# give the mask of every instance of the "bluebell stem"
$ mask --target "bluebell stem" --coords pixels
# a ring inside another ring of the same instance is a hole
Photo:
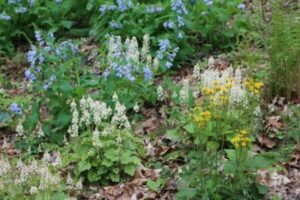
[[[183,33],[181,32],[179,32],[177,36],[179,38],[177,39],[182,39],[183,37]]]
[[[164,22],[163,26],[166,28],[170,29],[174,29],[175,27],[175,23],[171,20],[167,20],[169,21]]]
[[[15,13],[19,14],[17,13],[23,13],[27,12],[28,9],[25,7],[19,7],[15,9]]]
[[[145,11],[146,13],[151,14],[155,13],[159,13],[163,11],[163,8],[160,6],[152,5],[148,5],[147,7],[146,5]]]
[[[246,7],[247,6],[243,3],[242,3],[238,5],[238,8],[242,10],[244,10]]]
[[[118,9],[122,12],[127,10],[133,6],[133,2],[132,4],[131,0],[117,0]]]
[[[109,24],[112,29],[118,29],[122,28],[122,24],[120,24],[120,23],[115,21],[111,21]]]
[[[179,27],[181,27],[185,25],[183,17],[179,16],[177,16],[178,26]]]
[[[213,5],[213,0],[204,0],[204,3],[209,6]]]
[[[31,67],[34,67],[36,62],[37,56],[37,50],[35,46],[33,45],[31,45],[31,48],[27,55],[27,59],[30,64]]]
[[[4,10],[0,15],[0,19],[3,20],[7,21],[11,20],[11,18]]]
[[[178,14],[187,14],[188,12],[182,0],[172,0],[171,3],[171,9]]]
[[[56,4],[61,4],[63,0],[55,0]]]
[[[152,77],[152,72],[150,68],[148,67],[150,66],[145,66],[143,69],[144,75],[144,79],[145,81],[149,81]]]
[[[12,103],[10,106],[10,111],[15,114],[20,115],[22,115],[23,114],[22,109],[22,108],[15,103]]]
[[[32,82],[33,81],[35,80],[35,76],[30,70],[26,70],[25,72],[25,76],[28,80]]]
[[[44,42],[42,38],[41,33],[40,31],[35,31],[35,37],[41,47],[42,46],[44,45]]]
[[[28,4],[31,6],[33,6],[35,2],[35,0],[28,0]]]

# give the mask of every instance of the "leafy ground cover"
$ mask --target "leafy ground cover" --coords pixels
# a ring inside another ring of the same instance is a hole
[[[152,1],[134,0],[86,0],[82,1],[62,0],[9,0],[0,2],[0,53],[0,199],[15,200],[25,199],[42,200],[106,199],[113,200],[162,199],[248,200],[255,199],[280,199],[295,200],[300,198],[300,106],[299,82],[297,78],[300,72],[299,17],[299,1],[188,0]]]

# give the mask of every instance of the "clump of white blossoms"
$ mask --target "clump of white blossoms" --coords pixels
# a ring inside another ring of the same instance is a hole
[[[77,137],[80,129],[84,130],[87,129],[91,129],[93,146],[98,147],[102,147],[102,144],[100,140],[100,136],[107,136],[112,133],[119,132],[116,130],[124,130],[128,131],[131,129],[131,125],[126,115],[126,107],[121,103],[119,101],[117,94],[114,94],[112,98],[115,104],[114,113],[112,110],[106,103],[96,100],[94,100],[90,97],[81,97],[79,109],[76,108],[78,107],[74,101],[72,101],[71,106],[72,117],[75,117],[75,119],[72,118],[72,123],[68,130],[71,135],[74,129]],[[117,135],[117,140],[119,140],[120,134]]]
[[[182,106],[186,106],[188,104],[189,98],[189,90],[190,92],[189,81],[186,79],[185,78],[182,82],[182,87],[179,93],[179,97],[180,105]]]
[[[18,136],[22,137],[24,135],[23,120],[20,120],[18,123],[17,127],[16,128],[16,132]]]
[[[115,107],[115,112],[113,116],[111,121],[114,126],[120,129],[125,128],[123,129],[130,130],[131,128],[131,126],[128,119],[126,115],[126,107],[118,101],[117,100]]]
[[[69,133],[71,137],[75,137],[78,136],[79,122],[79,114],[77,109],[77,105],[75,101],[73,100],[72,99],[71,105],[72,119],[72,123],[68,130],[68,134]]]
[[[9,160],[6,158],[0,158],[0,177],[4,176],[8,173],[11,168],[11,166]]]
[[[162,86],[160,84],[157,88],[157,99],[160,101],[164,101],[165,99],[165,94]]]
[[[193,78],[197,80],[200,80],[201,78],[200,66],[198,62],[194,67],[193,72]]]
[[[106,78],[114,71],[115,76],[133,81],[136,80],[137,76],[144,76],[144,81],[149,81],[152,77],[153,71],[158,67],[159,63],[158,59],[153,59],[150,52],[150,36],[147,34],[143,36],[143,44],[141,48],[140,48],[136,37],[128,38],[122,44],[122,37],[118,36],[111,35],[109,38],[107,60],[108,58],[108,65],[106,69],[103,74]]]
[[[209,90],[213,90],[217,84],[221,89],[224,88],[224,90],[220,90],[219,92],[214,92],[214,96],[217,101],[221,95],[222,97],[222,92],[228,90],[228,92],[226,92],[228,96],[229,105],[233,105],[241,103],[244,104],[248,103],[247,102],[247,90],[243,84],[243,76],[241,70],[239,69],[234,70],[232,67],[228,67],[228,68],[222,71],[219,70],[214,68],[209,68],[204,71],[201,75],[201,86]]]
[[[24,190],[24,193],[34,194],[40,191],[45,191],[45,190],[58,188],[60,185],[60,178],[57,173],[53,173],[48,166],[47,162],[42,161],[32,160],[26,164],[20,158],[16,163],[6,158],[1,158],[0,161],[1,168],[0,169],[0,183],[8,187],[3,187],[5,188],[0,187],[0,191],[5,190],[11,185],[16,185]]]

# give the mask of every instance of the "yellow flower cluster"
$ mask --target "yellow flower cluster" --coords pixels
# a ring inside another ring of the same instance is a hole
[[[234,82],[234,77],[233,79],[232,77],[227,79],[225,84],[221,84],[220,81],[217,80],[213,81],[213,85],[211,88],[205,87],[202,88],[202,92],[203,94],[208,96],[213,105],[217,106],[220,105],[225,105],[229,102],[228,101],[229,92],[232,87]]]
[[[196,110],[195,111],[193,115],[194,122],[201,128],[204,128],[208,121],[209,123],[210,119],[211,121],[212,115],[210,111],[205,111],[199,112],[200,108],[198,107],[194,109]]]
[[[248,132],[246,130],[242,130],[238,132],[240,133],[238,134],[231,139],[231,143],[233,144],[236,149],[242,148],[246,148],[249,145],[250,141],[249,137],[248,136]]]
[[[255,94],[259,94],[260,92],[263,87],[263,83],[258,81],[254,81],[252,78],[248,78],[243,81],[245,82],[243,82],[247,89],[251,92]]]

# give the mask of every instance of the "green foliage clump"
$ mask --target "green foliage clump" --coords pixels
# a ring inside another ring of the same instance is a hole
[[[284,96],[288,100],[294,97],[300,98],[300,81],[299,77],[300,73],[300,40],[299,36],[300,32],[300,26],[299,11],[291,9],[284,7],[281,1],[277,1],[273,3],[272,20],[269,26],[268,38],[268,51],[270,58],[271,66],[269,80],[269,88],[271,96]]]

